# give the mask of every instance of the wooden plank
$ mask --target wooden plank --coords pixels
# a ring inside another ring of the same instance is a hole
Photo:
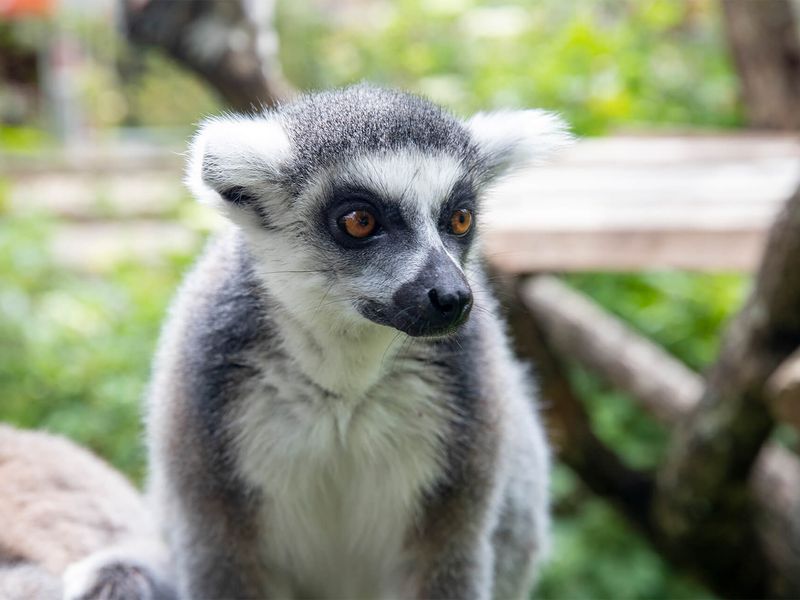
[[[156,218],[174,215],[187,200],[189,193],[182,184],[180,170],[155,170],[135,169],[128,173],[118,172],[106,172],[99,174],[55,172],[17,176],[11,182],[7,196],[10,209],[17,214],[45,214],[71,220],[90,220],[108,218]]]
[[[14,178],[21,175],[52,174],[72,174],[81,175],[120,172],[124,173],[140,169],[155,170],[180,171],[184,162],[184,145],[175,145],[174,140],[186,137],[185,132],[151,131],[147,139],[122,141],[115,139],[80,143],[60,148],[47,149],[33,153],[21,152],[9,152],[0,147],[0,177]]]
[[[493,228],[485,236],[486,258],[497,268],[510,273],[585,271],[634,271],[671,269],[712,272],[717,271],[751,271],[758,263],[766,231],[740,230],[697,231],[661,230],[590,230],[579,232],[572,230],[549,230],[532,233],[530,229],[521,227],[517,230]]]
[[[800,181],[800,141],[793,137],[746,134],[725,136],[656,137],[620,137],[582,141],[551,166],[529,170],[497,186],[491,193],[481,219],[484,224],[486,256],[497,268],[514,273],[548,271],[678,269],[705,271],[750,270],[758,263],[767,228]]]
[[[49,251],[55,263],[64,268],[91,273],[105,273],[123,263],[152,264],[163,260],[170,254],[186,255],[199,250],[203,236],[185,225],[173,222],[141,220],[118,222],[94,223],[72,223],[56,227],[49,242]]]

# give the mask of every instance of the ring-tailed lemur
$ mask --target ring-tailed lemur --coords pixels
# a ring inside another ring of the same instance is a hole
[[[191,146],[187,182],[198,198],[220,209],[235,226],[211,245],[183,286],[163,335],[149,400],[151,484],[178,568],[177,581],[183,598],[524,598],[546,545],[548,522],[548,452],[524,369],[515,361],[482,268],[478,246],[481,198],[489,184],[516,165],[546,157],[569,138],[561,121],[541,110],[479,114],[464,123],[422,98],[363,85],[304,97],[278,110],[252,116],[228,116],[205,121]]]
[[[157,527],[140,495],[123,476],[92,454],[65,439],[41,432],[23,431],[0,424],[0,600],[58,600],[62,598],[146,598],[150,597],[171,598],[170,575],[166,550],[160,542]],[[147,557],[142,565],[132,557],[133,551]]]

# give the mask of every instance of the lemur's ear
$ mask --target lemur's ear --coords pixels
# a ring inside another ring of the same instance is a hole
[[[517,110],[476,114],[467,121],[466,125],[478,147],[488,179],[492,179],[522,166],[544,162],[559,150],[571,144],[572,136],[565,121],[555,114],[541,110]]]
[[[289,156],[290,142],[277,117],[268,114],[256,116],[232,116],[214,117],[203,122],[190,144],[188,165],[185,182],[199,201],[216,206],[226,212],[235,207],[245,208],[274,188],[283,160]]]

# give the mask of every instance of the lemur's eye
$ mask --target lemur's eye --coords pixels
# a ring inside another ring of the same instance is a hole
[[[472,223],[472,214],[470,210],[466,209],[460,209],[452,212],[450,223],[450,229],[453,234],[459,236],[465,235],[471,229]]]
[[[373,214],[365,210],[355,210],[341,217],[338,222],[340,227],[350,236],[357,239],[363,239],[375,233],[377,228],[377,223]]]

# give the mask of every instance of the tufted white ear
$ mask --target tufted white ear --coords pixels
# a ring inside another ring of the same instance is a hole
[[[476,114],[467,121],[466,125],[479,149],[488,179],[493,179],[517,168],[530,164],[541,164],[558,151],[570,144],[573,138],[566,123],[556,114],[541,110],[517,110]]]
[[[233,205],[242,207],[262,196],[274,186],[280,172],[281,164],[290,156],[290,142],[276,115],[267,114],[256,116],[224,116],[211,118],[203,122],[190,144],[185,183],[196,197],[202,202],[216,206],[228,213]]]

